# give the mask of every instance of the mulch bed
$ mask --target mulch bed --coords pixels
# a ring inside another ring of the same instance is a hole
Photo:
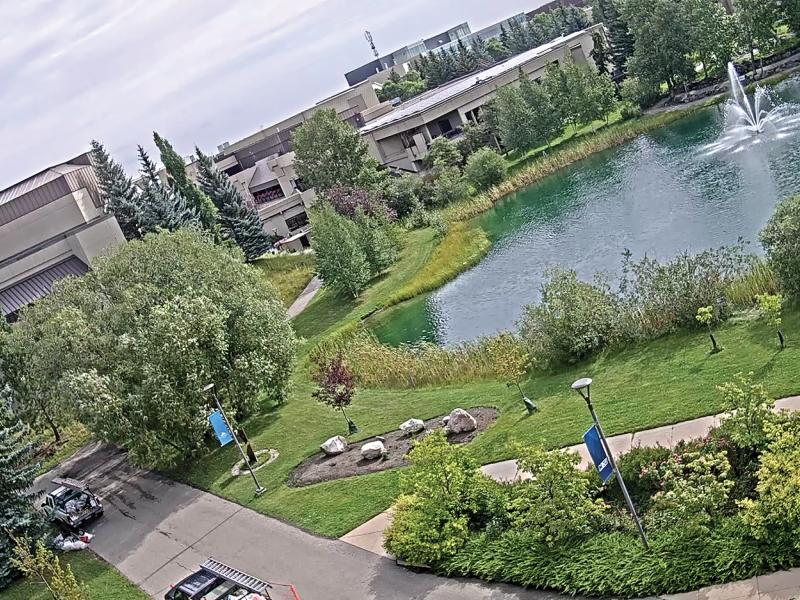
[[[409,464],[406,456],[415,441],[442,427],[441,421],[444,415],[425,421],[425,430],[417,434],[409,435],[397,430],[349,444],[348,449],[342,454],[335,456],[328,456],[320,452],[303,461],[289,476],[288,486],[298,487],[406,466]],[[477,429],[470,432],[449,435],[448,439],[451,443],[460,444],[468,443],[494,423],[498,416],[498,411],[493,408],[478,407],[466,410],[476,419]],[[361,457],[360,450],[363,444],[377,440],[381,437],[388,454],[384,459],[366,460]]]

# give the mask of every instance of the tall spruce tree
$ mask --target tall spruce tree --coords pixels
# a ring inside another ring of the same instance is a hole
[[[628,25],[624,20],[616,4],[617,0],[595,0],[593,7],[594,23],[603,23],[606,29],[611,58],[615,68],[619,72],[627,72],[627,61],[633,55],[635,42],[633,35],[630,30]]]
[[[98,184],[107,212],[114,215],[125,237],[129,240],[141,237],[142,232],[140,227],[141,215],[141,201],[139,191],[120,165],[112,159],[100,142],[92,140],[91,145],[92,149],[91,153],[92,161],[98,181]]]
[[[33,504],[37,495],[31,490],[38,470],[34,459],[39,446],[28,437],[29,432],[25,426],[10,415],[4,407],[0,407],[0,483],[0,561],[0,589],[7,587],[18,575],[11,562],[15,545],[9,534],[15,537],[37,538],[43,529],[41,519]]]
[[[194,208],[190,206],[178,189],[165,185],[159,177],[155,165],[142,146],[137,146],[142,177],[140,181],[141,189],[142,208],[141,225],[142,230],[149,233],[162,229],[173,231],[186,226],[200,226],[199,216]]]
[[[185,160],[174,149],[170,142],[165,138],[161,137],[157,132],[153,132],[154,143],[159,150],[161,160],[167,172],[169,183],[175,189],[185,198],[189,206],[196,212],[203,227],[208,230],[214,230],[216,223],[216,209],[213,203],[186,174]]]
[[[199,184],[202,190],[214,203],[218,212],[218,220],[223,237],[235,242],[242,250],[248,262],[263,256],[274,244],[276,239],[264,230],[257,211],[246,203],[226,174],[217,169],[210,157],[204,154],[197,147],[196,152],[199,162]]]

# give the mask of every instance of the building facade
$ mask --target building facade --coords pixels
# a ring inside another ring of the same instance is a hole
[[[47,294],[55,281],[70,276],[79,276],[88,271],[93,259],[125,241],[123,234],[113,216],[105,214],[89,154],[85,153],[71,160],[51,167],[24,180],[0,192],[0,314],[8,320],[14,320],[20,309]]]
[[[310,246],[310,228],[307,210],[316,198],[314,190],[307,187],[294,170],[294,154],[292,146],[292,133],[320,109],[333,109],[342,120],[356,129],[392,109],[391,103],[382,103],[378,100],[374,82],[363,82],[325,99],[310,108],[235,142],[220,145],[214,160],[217,167],[226,173],[245,199],[257,209],[265,230],[280,237],[277,247],[282,250],[299,251]],[[193,176],[196,172],[196,165],[188,165],[187,172]]]
[[[424,93],[404,103],[391,112],[367,123],[360,130],[374,157],[383,165],[396,171],[419,172],[424,170],[423,162],[427,155],[432,140],[441,136],[458,137],[464,124],[481,121],[481,107],[494,98],[499,88],[518,83],[520,69],[534,79],[541,78],[549,64],[562,63],[570,57],[576,64],[594,64],[590,55],[594,45],[593,36],[595,32],[603,33],[602,25],[597,25],[575,33],[561,37],[546,44],[510,58],[485,70],[464,77]]]

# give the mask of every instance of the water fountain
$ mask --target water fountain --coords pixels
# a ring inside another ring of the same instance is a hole
[[[769,90],[757,85],[752,100],[747,94],[733,63],[728,63],[728,70],[731,92],[731,97],[726,104],[726,126],[723,137],[716,142],[705,147],[706,153],[710,155],[721,153],[738,153],[750,146],[762,143],[766,139],[781,139],[790,135],[800,128],[800,112],[796,105],[788,103],[774,104]]]

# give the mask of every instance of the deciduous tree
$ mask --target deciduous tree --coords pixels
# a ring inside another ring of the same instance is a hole
[[[79,583],[75,577],[69,564],[64,569],[59,559],[52,550],[48,549],[41,540],[34,542],[24,537],[14,539],[15,547],[15,556],[12,560],[13,565],[24,575],[45,587],[54,600],[89,600],[88,590],[85,586]]]
[[[368,153],[367,146],[357,131],[342,121],[333,109],[321,109],[293,133],[293,143],[295,154],[295,169],[299,177],[310,186],[321,192],[336,186],[364,187],[371,190],[381,179],[377,163]]]
[[[311,211],[311,221],[314,232],[312,244],[315,251],[317,271],[326,285],[355,297],[362,291],[371,277],[370,266],[361,244],[360,231],[355,222],[337,213],[332,207],[324,205]]]
[[[24,370],[24,376],[63,401],[97,437],[126,447],[135,463],[156,466],[173,465],[201,449],[207,431],[211,403],[202,388],[212,382],[227,407],[238,417],[253,413],[258,402],[281,402],[285,397],[294,360],[295,338],[275,289],[256,270],[244,264],[242,254],[234,248],[215,245],[198,231],[184,229],[172,234],[164,232],[121,246],[111,255],[98,259],[87,276],[66,280],[47,297],[24,309],[10,336],[10,344]]]

